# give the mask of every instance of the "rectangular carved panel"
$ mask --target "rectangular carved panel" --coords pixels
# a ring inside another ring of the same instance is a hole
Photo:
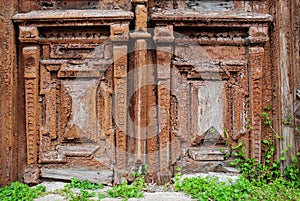
[[[37,78],[39,66],[39,46],[30,46],[28,47],[24,47],[22,52],[23,56],[24,64],[25,89],[26,119],[27,146],[27,165],[35,165],[37,162],[37,156],[38,150],[37,146],[38,138],[38,129],[39,125],[37,121],[39,109],[38,98],[38,80]]]

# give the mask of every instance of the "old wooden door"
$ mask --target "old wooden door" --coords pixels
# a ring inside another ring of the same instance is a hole
[[[206,1],[194,5],[189,1],[148,1],[133,1],[133,12],[115,8],[107,1],[109,11],[95,8],[88,10],[54,10],[48,9],[15,15],[14,20],[18,23],[20,46],[20,69],[24,71],[26,116],[27,166],[24,177],[26,183],[36,183],[40,178],[59,179],[68,179],[75,177],[103,183],[120,182],[145,164],[149,165],[147,180],[162,183],[168,182],[175,171],[176,167],[182,167],[184,174],[205,171],[223,171],[223,167],[227,165],[224,156],[229,144],[244,142],[249,155],[261,161],[261,111],[263,107],[263,82],[270,82],[270,76],[264,78],[263,73],[269,70],[268,50],[269,28],[272,18],[269,14],[242,12],[244,1],[237,3],[227,2],[222,6],[212,7],[216,2],[212,4]],[[162,7],[169,12],[161,12]],[[181,12],[182,9],[190,12]]]
[[[127,48],[121,43],[128,39],[128,23],[133,17],[132,13],[119,11],[99,12],[90,11],[87,15],[83,10],[76,11],[71,12],[65,11],[43,11],[17,15],[15,19],[19,24],[19,37],[21,44],[20,49],[21,53],[20,66],[24,70],[25,86],[26,121],[27,149],[27,167],[24,177],[25,182],[34,183],[38,181],[39,177],[57,179],[69,179],[73,177],[86,178],[94,182],[111,183],[113,178],[113,168],[115,161],[115,134],[113,123],[113,112],[121,113],[119,110],[113,111],[113,94],[120,98],[118,93],[114,93],[114,84],[118,79],[118,75],[114,75],[114,65],[127,65]],[[126,59],[121,60],[118,55]]]

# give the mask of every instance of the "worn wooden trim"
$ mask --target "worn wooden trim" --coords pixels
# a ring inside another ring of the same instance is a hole
[[[18,1],[14,0],[8,1],[4,0],[0,0],[1,7],[0,8],[0,52],[1,56],[0,61],[0,131],[0,187],[18,179],[22,179],[19,173],[24,170],[24,164],[22,164],[25,159],[25,136],[23,133],[22,120],[17,119],[25,117],[17,111],[21,108],[22,103],[18,98],[20,97],[18,91],[20,86],[20,82],[18,82],[19,70],[16,68],[17,64],[17,58],[16,60],[17,50],[15,47],[16,40],[15,39],[16,35],[11,18],[16,12],[18,4]]]
[[[169,11],[171,12],[160,13],[156,13],[152,14],[151,19],[157,24],[161,24],[163,23],[168,24],[172,24],[176,26],[184,26],[190,22],[194,22],[188,25],[195,26],[199,26],[216,25],[220,24],[230,26],[239,25],[239,27],[249,26],[249,24],[265,23],[269,23],[273,20],[272,16],[268,14],[247,13],[221,12],[191,12]]]
[[[111,170],[90,170],[86,168],[58,168],[41,168],[41,177],[47,179],[72,180],[70,179],[75,178],[76,178],[80,180],[84,180],[87,179],[91,182],[96,183],[111,184],[113,179],[113,171]]]
[[[44,10],[40,11],[32,11],[28,13],[20,13],[13,16],[13,20],[16,22],[31,21],[58,21],[56,20],[65,21],[83,21],[106,20],[114,20],[112,21],[121,20],[129,20],[133,19],[133,13],[131,12],[116,10],[62,10]]]

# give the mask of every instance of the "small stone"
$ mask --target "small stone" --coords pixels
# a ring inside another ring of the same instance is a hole
[[[226,173],[239,173],[240,171],[235,168],[231,167],[223,167],[223,171]]]

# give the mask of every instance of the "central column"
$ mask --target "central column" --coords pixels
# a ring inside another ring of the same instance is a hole
[[[136,18],[135,23],[135,29],[130,35],[134,42],[134,68],[132,72],[133,82],[134,88],[133,92],[132,97],[130,97],[133,102],[134,111],[134,115],[131,117],[133,122],[132,127],[133,132],[134,130],[134,152],[131,161],[134,160],[135,168],[139,168],[142,164],[146,164],[147,160],[146,156],[147,150],[146,144],[147,140],[147,106],[148,108],[147,99],[147,93],[145,93],[148,84],[147,71],[147,40],[152,36],[147,31],[147,0],[135,0],[133,2],[135,9],[135,14]]]

